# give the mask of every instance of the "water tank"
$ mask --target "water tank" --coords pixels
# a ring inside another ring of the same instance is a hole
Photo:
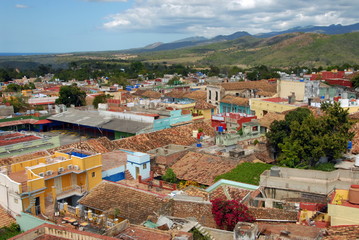
[[[234,233],[234,240],[253,240],[257,239],[258,227],[258,225],[254,223],[240,222],[238,222],[235,227],[233,231]]]
[[[280,168],[276,166],[272,166],[274,167],[271,167],[270,172],[270,176],[279,177],[280,177]]]
[[[359,185],[351,185],[350,190],[349,188],[348,200],[350,203],[355,204],[359,204]]]
[[[223,132],[223,126],[218,126],[218,132]]]
[[[355,164],[353,164],[357,167],[359,167],[359,155],[356,155],[355,162]]]
[[[350,149],[348,150],[352,149],[352,141],[348,141],[347,149]]]
[[[197,146],[198,147],[202,147],[202,144],[201,143],[197,143],[196,147]]]

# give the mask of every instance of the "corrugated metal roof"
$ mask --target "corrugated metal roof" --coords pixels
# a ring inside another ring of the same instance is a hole
[[[142,130],[151,126],[153,124],[149,123],[139,122],[135,121],[120,119],[112,119],[112,120],[108,122],[101,126],[104,129],[108,129],[122,132],[131,133],[135,134],[136,133]]]

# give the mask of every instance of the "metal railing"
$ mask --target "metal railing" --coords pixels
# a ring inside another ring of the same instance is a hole
[[[61,189],[57,189],[57,194],[58,196],[65,195],[69,193],[74,192],[81,194],[85,192],[85,187],[83,184],[82,186],[76,185],[70,185],[72,186],[64,187]]]

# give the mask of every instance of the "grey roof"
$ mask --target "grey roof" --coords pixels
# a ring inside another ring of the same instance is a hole
[[[94,127],[98,127],[101,126],[107,122],[109,122],[111,119],[104,118],[103,116],[100,116],[98,112],[94,111],[84,111],[72,109],[67,111],[66,111],[52,116],[46,119],[52,120],[82,125]]]
[[[94,127],[124,132],[131,133],[136,133],[143,129],[150,127],[153,124],[129,120],[113,118],[114,117],[104,117],[100,115],[98,111],[84,111],[72,109],[65,112],[54,115],[48,118],[50,120],[58,121],[86,126]]]
[[[129,120],[121,119],[117,119],[115,118],[101,126],[104,129],[108,129],[123,132],[130,133],[134,133],[134,134],[142,130],[151,126],[152,125],[151,123],[147,123]]]

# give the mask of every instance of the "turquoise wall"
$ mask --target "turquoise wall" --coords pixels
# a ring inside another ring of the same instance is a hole
[[[248,106],[241,106],[233,104],[224,103],[220,102],[220,113],[228,112],[239,113],[251,114],[250,107]]]
[[[170,112],[170,117],[161,119],[154,120],[153,129],[154,130],[156,131],[168,128],[170,128],[172,124],[175,124],[192,120],[192,115],[190,114],[182,115],[182,110],[174,110]]]

